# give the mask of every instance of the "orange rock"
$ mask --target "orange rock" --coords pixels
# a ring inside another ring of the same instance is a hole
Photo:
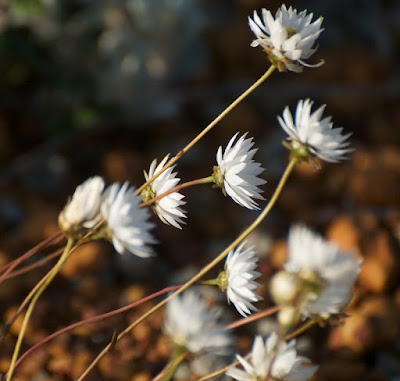
[[[141,372],[136,374],[131,378],[131,381],[150,381],[151,379],[151,377],[149,373],[145,372]]]
[[[271,250],[270,259],[271,264],[274,268],[281,269],[283,266],[286,260],[287,254],[287,245],[285,240],[278,240],[273,246]]]
[[[383,293],[387,286],[389,278],[389,272],[377,258],[369,257],[363,261],[358,281],[360,285],[364,287],[368,290],[375,293]]]
[[[67,278],[72,278],[80,274],[83,274],[89,272],[93,273],[101,270],[106,264],[106,257],[104,251],[104,242],[89,242],[77,248],[70,256],[62,268],[60,273]]]
[[[347,319],[346,317],[344,324],[333,328],[329,335],[328,344],[329,348],[335,350],[344,349],[348,348],[355,354],[363,354],[371,348],[373,344],[373,330],[371,324],[366,316],[364,316],[358,313],[352,313]]]
[[[341,251],[354,250],[358,247],[359,239],[360,239],[359,232],[356,226],[353,218],[347,215],[343,215],[345,216],[338,217],[331,223],[327,230],[326,235],[327,239],[336,243],[339,247]]]
[[[400,332],[399,311],[393,304],[391,299],[383,296],[375,296],[367,299],[362,303],[358,309],[359,313],[369,318],[374,335],[374,342],[379,346],[386,346],[392,344],[399,336]]]

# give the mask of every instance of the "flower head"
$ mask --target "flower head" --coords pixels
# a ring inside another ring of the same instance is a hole
[[[101,176],[96,176],[86,180],[86,181],[77,187],[71,199],[60,214],[59,217],[59,224],[62,230],[70,234],[78,233],[83,228],[89,229],[94,227],[101,217],[100,214],[100,206],[102,194],[105,184]]]
[[[360,271],[361,261],[351,253],[339,252],[337,245],[328,242],[318,235],[311,231],[307,227],[300,225],[292,227],[289,234],[288,249],[288,259],[284,267],[287,272],[297,274],[302,284],[301,291],[297,303],[301,314],[306,317],[316,315],[326,318],[333,314],[340,313],[349,302],[352,295],[352,289]]]
[[[196,291],[189,290],[169,301],[166,306],[166,315],[164,327],[166,333],[173,341],[176,345],[184,347],[191,353],[212,352],[221,354],[229,352],[229,349],[232,344],[232,338],[228,331],[226,331],[220,321],[222,309],[216,307],[208,308],[206,303]]]
[[[225,271],[221,273],[218,279],[221,280],[225,280],[225,285],[220,286],[223,291],[226,291],[228,300],[232,302],[240,314],[245,317],[251,313],[251,311],[257,311],[257,308],[252,305],[252,303],[263,299],[262,297],[253,291],[261,286],[255,281],[261,274],[255,270],[258,259],[255,254],[253,247],[243,250],[246,242],[242,242],[237,248],[229,253],[225,265]]]
[[[152,255],[154,251],[148,245],[156,242],[150,232],[153,224],[148,221],[149,213],[147,208],[138,208],[141,198],[135,195],[135,190],[126,182],[122,185],[115,183],[108,187],[103,197],[101,208],[101,212],[106,223],[106,227],[107,235],[112,242],[116,251],[121,254],[129,252],[141,257],[148,257]]]
[[[247,132],[235,142],[238,135],[237,132],[229,142],[223,154],[222,147],[219,147],[216,158],[218,166],[214,167],[213,179],[216,185],[222,187],[223,191],[227,193],[236,203],[249,209],[259,209],[257,204],[253,199],[258,199],[262,200],[264,199],[260,194],[262,191],[257,187],[267,182],[257,176],[264,171],[260,164],[251,160],[258,149],[251,149],[254,144],[252,138],[246,139]]]
[[[288,71],[302,72],[302,66],[319,66],[323,64],[323,61],[316,65],[310,65],[305,62],[315,52],[317,48],[313,48],[315,42],[322,31],[321,26],[323,20],[322,16],[312,23],[313,14],[306,15],[306,10],[298,13],[296,9],[282,5],[277,11],[274,19],[270,11],[262,8],[262,20],[255,11],[252,18],[249,17],[249,26],[257,38],[251,44],[252,47],[260,46],[264,48],[268,55],[270,61],[281,71]]]
[[[298,356],[295,347],[295,340],[288,342],[279,341],[278,335],[274,332],[264,341],[261,336],[256,336],[250,356],[250,362],[239,355],[236,356],[238,360],[245,370],[234,368],[230,369],[225,373],[234,379],[241,381],[253,381],[264,380],[269,373],[271,379],[279,381],[307,381],[316,371],[318,366],[312,366],[309,360],[304,357]]]
[[[187,202],[181,200],[185,197],[178,192],[173,192],[152,204],[153,209],[163,223],[182,229],[180,225],[186,223],[180,218],[185,218],[185,212],[179,207]],[[177,172],[172,172],[175,166],[169,168],[153,181],[142,193],[144,201],[147,201],[170,190],[177,185],[180,179],[176,178]],[[146,181],[147,181],[155,175],[160,172],[168,160],[169,156],[168,154],[157,166],[157,160],[155,159],[151,164],[148,175],[145,171],[144,173]]]
[[[325,108],[325,104],[312,113],[311,109],[313,102],[309,99],[299,101],[296,109],[295,120],[293,122],[292,114],[287,106],[284,110],[282,119],[279,115],[278,120],[281,126],[288,135],[291,142],[291,148],[292,152],[301,158],[306,159],[310,154],[314,154],[323,160],[330,162],[337,162],[344,159],[346,154],[354,150],[348,147],[350,143],[347,140],[351,134],[342,135],[343,128],[333,128],[333,124],[330,117],[321,118]]]

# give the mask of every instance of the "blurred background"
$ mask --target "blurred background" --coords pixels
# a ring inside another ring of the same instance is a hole
[[[108,183],[127,180],[139,187],[143,181],[143,172],[154,158],[162,159],[166,153],[175,154],[228,105],[270,67],[263,49],[249,47],[253,36],[247,25],[247,17],[263,7],[275,12],[282,3],[274,0],[0,0],[0,265],[5,264],[58,230],[57,216],[75,187],[88,177],[100,173]],[[326,60],[324,67],[313,69],[305,68],[303,74],[277,72],[241,104],[178,163],[177,169],[184,182],[211,174],[218,145],[225,145],[236,131],[249,132],[259,149],[255,159],[265,167],[265,198],[270,197],[287,161],[287,152],[281,142],[285,137],[275,118],[288,104],[293,112],[298,99],[312,98],[316,107],[325,103],[336,127],[352,133],[351,144],[356,150],[347,162],[335,165],[323,165],[320,171],[305,163],[298,167],[275,209],[251,239],[259,251],[264,286],[271,274],[282,266],[286,254],[285,238],[290,224],[301,221],[364,258],[364,264],[346,324],[330,329],[314,328],[304,339],[303,351],[321,366],[316,380],[400,380],[400,285],[399,281],[400,203],[400,2],[393,0],[311,0],[285,3],[325,18],[318,51],[310,61]],[[69,260],[62,273],[39,303],[26,339],[26,349],[55,330],[76,321],[122,306],[166,285],[179,283],[226,246],[257,214],[243,209],[214,189],[187,189],[188,226],[181,232],[157,222],[157,259],[147,260],[117,255],[108,244],[94,243],[84,246]],[[68,380],[79,376],[92,357],[110,340],[113,330],[120,330],[142,313],[137,310],[112,320],[82,328],[51,343],[28,358],[17,373],[15,380]],[[160,371],[169,354],[165,339],[160,335],[162,316],[156,316],[143,325],[109,355],[88,380],[147,380]],[[5,322],[49,266],[9,280],[0,287],[0,311]],[[17,322],[0,351],[0,372],[7,370],[9,358],[19,327]],[[254,333],[267,328],[261,324],[239,331],[239,350],[247,351]],[[268,306],[267,286],[261,290]],[[189,371],[181,379],[190,379]]]

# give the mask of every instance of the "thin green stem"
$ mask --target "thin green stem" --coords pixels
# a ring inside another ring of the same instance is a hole
[[[18,355],[25,333],[28,323],[34,307],[37,301],[41,295],[54,278],[65,262],[68,257],[73,246],[75,242],[72,238],[69,238],[67,244],[63,253],[59,260],[45,280],[35,294],[32,299],[30,303],[24,318],[18,337],[7,376],[6,381],[10,381],[12,377]]]
[[[289,340],[299,335],[304,332],[317,323],[315,320],[310,320],[308,321],[291,333],[286,335],[284,339],[287,340]]]
[[[244,99],[252,92],[257,88],[273,73],[276,68],[274,65],[271,65],[267,71],[251,86],[244,92],[222,112],[206,127],[188,144],[172,158],[168,162],[163,168],[163,169],[147,181],[137,190],[137,194],[140,194],[145,188],[165,171],[170,167],[176,163],[179,159],[181,157],[212,129],[218,122],[222,119]]]
[[[200,284],[203,285],[209,285],[213,286],[218,285],[217,280],[218,279],[211,279],[209,280],[201,281]]]
[[[185,359],[189,354],[189,353],[186,349],[182,348],[178,348],[174,353],[171,358],[167,365],[164,368],[153,380],[154,381],[170,381],[178,368],[180,365]]]
[[[161,194],[149,200],[138,205],[138,207],[144,207],[149,205],[170,194],[178,191],[185,188],[197,185],[209,183],[213,182],[213,180],[212,175],[208,177],[202,178],[194,180],[184,183],[180,184]]]
[[[217,264],[233,249],[249,235],[262,221],[268,214],[277,200],[290,174],[298,162],[296,158],[292,158],[288,164],[283,174],[275,191],[267,205],[254,222],[237,238],[222,252],[212,261],[204,267],[193,277],[180,288],[148,311],[118,335],[116,342],[121,339],[135,327],[156,311],[165,305],[170,300],[180,294],[196,282]],[[93,361],[81,376],[75,381],[82,381],[108,351],[112,344],[108,344]]]

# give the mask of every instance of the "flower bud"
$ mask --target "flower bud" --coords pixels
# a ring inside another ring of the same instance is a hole
[[[295,274],[284,271],[280,271],[279,273],[275,274],[270,283],[270,293],[272,298],[276,304],[281,305],[290,305],[294,303],[301,291],[302,282],[300,278]]]
[[[285,332],[289,330],[296,325],[299,321],[301,316],[299,310],[296,308],[292,306],[285,306],[283,307],[282,307],[278,314],[278,322],[280,326]]]

